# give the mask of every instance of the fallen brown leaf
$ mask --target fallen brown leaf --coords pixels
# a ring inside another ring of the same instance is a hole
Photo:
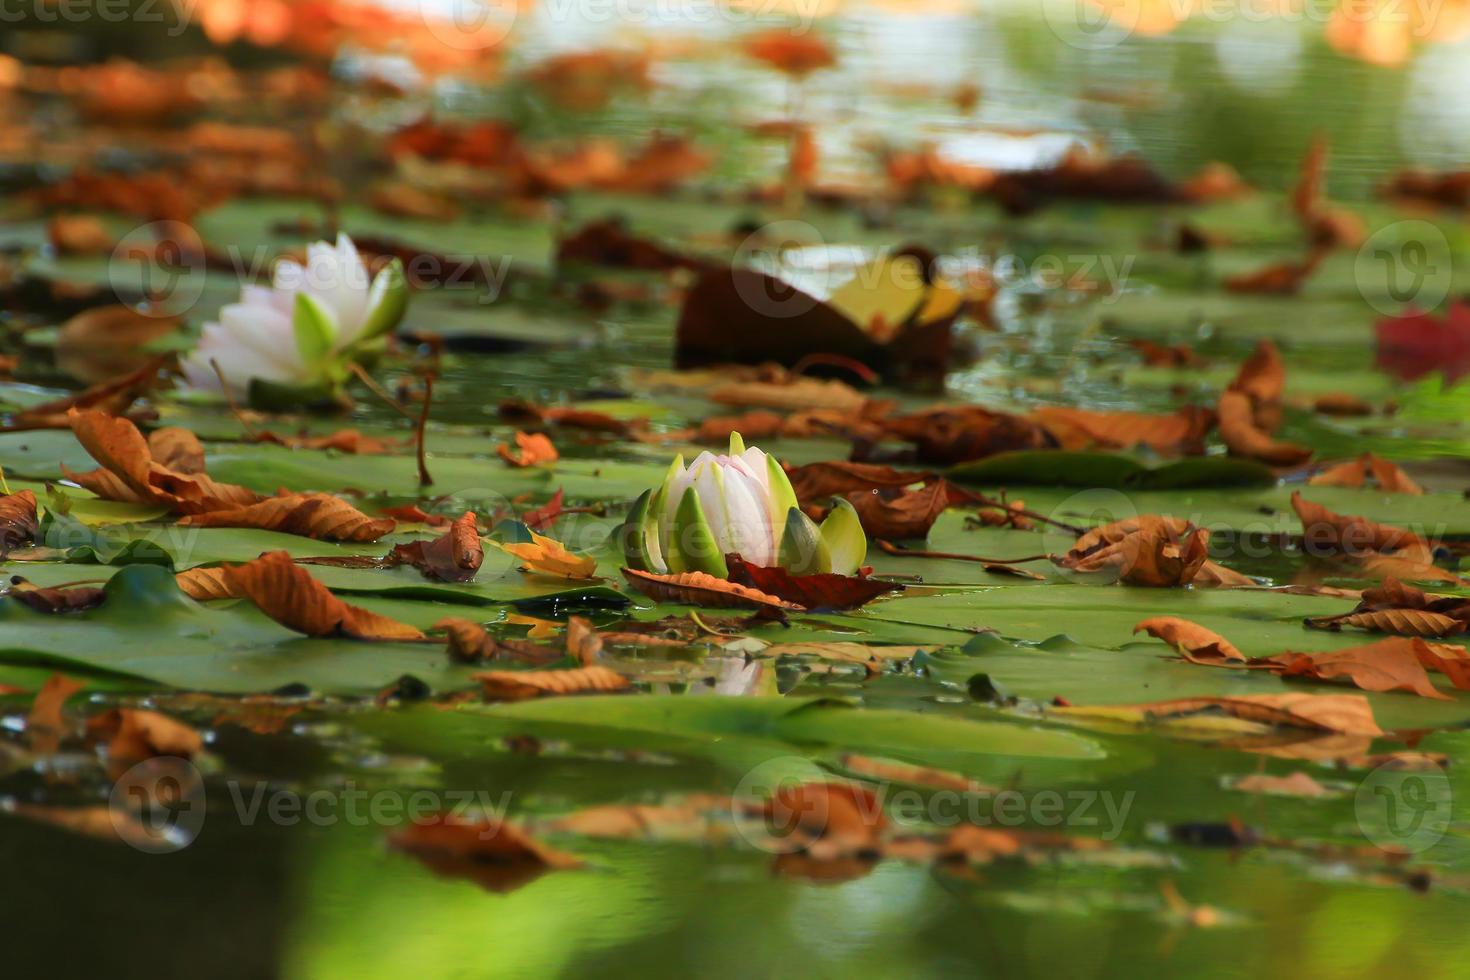
[[[587,693],[601,693],[624,690],[630,686],[627,679],[606,667],[594,665],[562,670],[495,671],[475,674],[474,679],[480,682],[484,699],[488,701],[513,701],[545,696]]]
[[[1254,459],[1276,466],[1292,466],[1302,463],[1312,455],[1311,449],[1291,443],[1278,442],[1256,424],[1254,407],[1245,392],[1227,391],[1221,394],[1217,407],[1217,416],[1220,435],[1232,455]]]
[[[84,688],[85,684],[58,672],[49,676],[35,695],[25,725],[25,733],[30,750],[36,755],[50,755],[57,752],[63,735],[66,731],[63,713],[64,704],[72,696]]]
[[[194,728],[158,712],[136,709],[113,709],[92,717],[87,722],[86,733],[91,742],[105,743],[109,761],[132,763],[155,757],[168,756],[190,759],[200,754],[204,746],[203,738]]]
[[[735,608],[748,607],[778,610],[801,610],[802,606],[769,594],[700,572],[689,572],[672,575],[660,575],[624,567],[621,572],[633,587],[653,599],[714,608]]]
[[[1412,495],[1422,495],[1425,491],[1398,466],[1369,452],[1356,459],[1334,465],[1310,478],[1308,484],[1312,486],[1328,486],[1358,488],[1365,486],[1371,476],[1373,484],[1386,493],[1400,493]]]
[[[1291,503],[1303,526],[1303,541],[1309,552],[1317,555],[1339,553],[1358,557],[1366,552],[1395,553],[1397,557],[1429,563],[1433,561],[1433,549],[1428,541],[1411,531],[1373,522],[1361,517],[1339,515],[1320,505],[1306,500],[1299,490],[1292,494]]]
[[[417,541],[395,546],[389,558],[414,566],[428,579],[449,582],[464,582],[473,579],[483,561],[483,552],[476,515],[471,511],[466,511],[444,534],[430,542]]]
[[[24,490],[0,496],[0,559],[18,546],[33,542],[38,528],[37,498],[31,490]]]
[[[340,498],[325,494],[292,494],[268,498],[242,507],[217,510],[189,515],[179,521],[180,526],[249,528],[275,531],[322,540],[357,542],[372,542],[391,532],[396,527],[394,520],[370,518]]]
[[[513,452],[508,444],[500,444],[495,451],[509,465],[520,468],[550,463],[559,459],[559,454],[549,438],[543,434],[517,431],[514,436],[518,450]]]
[[[322,637],[339,635],[370,640],[422,640],[425,636],[418,629],[342,601],[291,559],[287,551],[269,552],[246,564],[226,567],[223,571],[224,582],[232,593],[249,598],[267,615],[288,628],[311,636]]]
[[[1126,584],[1156,587],[1182,586],[1191,583],[1207,559],[1209,532],[1183,519],[1156,515],[1142,515],[1095,529],[1082,536],[1068,553],[1057,560],[1058,566],[1083,573],[1115,571]]]
[[[1134,634],[1144,630],[1151,635],[1168,643],[1177,650],[1194,658],[1201,657],[1245,661],[1245,656],[1227,640],[1214,632],[1187,620],[1175,617],[1155,617],[1139,622],[1133,629]]]

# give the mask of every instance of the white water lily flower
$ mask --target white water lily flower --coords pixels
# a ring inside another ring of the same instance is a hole
[[[205,323],[197,348],[180,363],[189,388],[219,392],[223,386],[210,361],[217,363],[232,392],[246,395],[254,381],[295,388],[334,388],[347,378],[346,363],[366,353],[400,321],[407,304],[407,285],[400,262],[396,259],[371,278],[349,236],[339,233],[335,246],[322,240],[308,246],[306,265],[288,259],[277,262],[271,287],[243,285],[239,302],[223,306],[218,321]]]
[[[780,566],[796,574],[824,573],[853,574],[861,565],[866,553],[866,538],[855,510],[845,499],[837,502],[820,528],[801,511],[787,475],[775,459],[754,446],[747,449],[738,433],[733,433],[728,454],[701,453],[688,467],[677,457],[660,487],[644,492],[635,503],[621,535],[628,567],[663,574],[697,571],[727,577],[726,555],[735,554],[754,566]]]

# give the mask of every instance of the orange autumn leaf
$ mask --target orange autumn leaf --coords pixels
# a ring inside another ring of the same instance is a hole
[[[1156,515],[1142,515],[1096,529],[1082,536],[1067,554],[1057,559],[1058,566],[1083,573],[1115,571],[1126,584],[1155,587],[1185,586],[1193,580],[1207,559],[1209,532],[1183,519]]]
[[[779,610],[802,610],[801,606],[766,593],[700,572],[687,572],[665,576],[624,567],[621,572],[634,588],[653,599],[716,608],[738,608],[749,607]]]
[[[1393,552],[1398,557],[1429,563],[1433,561],[1433,549],[1428,541],[1411,531],[1370,521],[1363,517],[1339,515],[1325,507],[1305,499],[1299,490],[1292,494],[1291,503],[1303,526],[1303,540],[1308,549],[1316,553],[1335,552],[1358,556],[1366,552]]]
[[[62,736],[65,730],[62,710],[65,703],[69,698],[84,688],[85,684],[58,672],[49,676],[35,696],[25,724],[25,732],[31,752],[40,755],[54,754],[58,750]]]
[[[483,549],[476,516],[472,511],[466,511],[443,535],[429,542],[417,541],[395,546],[389,557],[417,568],[427,579],[450,582],[464,582],[473,579],[483,561]]]
[[[31,490],[24,490],[0,496],[0,559],[17,546],[32,542],[38,529],[37,499]]]
[[[1165,616],[1151,618],[1140,622],[1133,628],[1133,633],[1145,631],[1155,638],[1163,640],[1180,652],[1193,657],[1202,656],[1244,661],[1246,657],[1225,638],[1197,624],[1181,618]]]
[[[1278,442],[1257,426],[1252,405],[1247,395],[1237,391],[1227,391],[1221,394],[1217,408],[1217,413],[1220,435],[1232,455],[1240,456],[1277,466],[1293,466],[1306,461],[1312,454],[1312,450],[1292,443]]]
[[[190,514],[248,506],[259,500],[259,495],[243,487],[215,482],[205,474],[180,472],[154,460],[149,444],[130,420],[93,410],[80,410],[74,407],[66,413],[73,432],[86,451],[101,465],[101,469],[78,475],[62,468],[67,477],[106,500],[159,503],[179,513]]]
[[[225,567],[196,567],[176,574],[175,581],[181,591],[196,601],[204,601],[239,597],[244,594],[233,591],[225,576]]]
[[[531,531],[532,542],[491,542],[495,547],[522,560],[527,564],[521,570],[573,579],[591,579],[597,564],[595,557],[571,552],[559,541]]]
[[[1412,495],[1423,495],[1423,489],[1398,466],[1371,453],[1364,454],[1358,458],[1335,465],[1311,477],[1307,483],[1312,486],[1326,486],[1356,488],[1366,486],[1371,476],[1373,484],[1386,493],[1400,493]]]
[[[540,464],[555,462],[559,457],[559,453],[549,438],[545,434],[517,431],[514,436],[517,448],[514,452],[508,444],[500,444],[495,451],[508,464],[514,467],[527,467]]]
[[[331,450],[354,455],[383,455],[395,452],[403,448],[402,443],[395,439],[364,436],[359,430],[347,428],[322,436],[282,436],[268,430],[257,431],[249,434],[249,441],[273,444],[296,449]]]
[[[275,531],[322,540],[354,542],[372,542],[391,532],[397,524],[391,519],[370,518],[340,498],[326,494],[292,494],[285,496],[267,498],[243,507],[218,510],[187,516],[178,521],[181,526],[250,528]]]
[[[1375,632],[1389,633],[1407,637],[1440,637],[1464,632],[1467,624],[1459,619],[1443,613],[1420,609],[1404,608],[1391,608],[1350,613],[1344,615],[1310,621],[1312,625],[1335,629],[1353,627]]]
[[[1224,282],[1225,289],[1231,293],[1288,296],[1297,294],[1308,279],[1319,267],[1325,257],[1325,251],[1313,248],[1303,260],[1288,260],[1271,264],[1256,270],[1229,277]]]
[[[846,498],[857,512],[864,532],[872,537],[888,539],[924,539],[940,515],[952,504],[963,498],[963,492],[946,481],[939,480],[919,489],[892,488],[851,493]]]
[[[1378,737],[1384,734],[1374,719],[1369,701],[1361,695],[1325,695],[1292,692],[1274,695],[1244,695],[1228,697],[1195,697],[1128,705],[1063,707],[1049,709],[1052,714],[1084,718],[1091,716],[1142,723],[1201,715],[1220,714],[1275,728],[1303,729],[1321,732]]]
[[[47,224],[47,236],[59,255],[106,255],[113,250],[115,243],[113,237],[99,218],[93,215],[72,214],[53,216]]]
[[[1304,677],[1326,681],[1340,678],[1348,680],[1360,689],[1375,692],[1401,691],[1432,699],[1447,700],[1452,698],[1433,687],[1415,648],[1428,646],[1422,639],[1392,638],[1368,645],[1329,652],[1311,654],[1288,652],[1269,658],[1264,661],[1279,665],[1279,674],[1284,677]]]
[[[425,636],[416,628],[344,602],[336,597],[304,569],[293,563],[287,551],[266,553],[252,562],[224,568],[224,582],[233,594],[249,598],[268,616],[290,629],[315,637],[342,636],[373,640],[421,640]]]
[[[606,667],[596,665],[562,670],[500,671],[476,673],[473,678],[481,683],[483,696],[486,701],[513,701],[546,696],[612,692],[627,689],[630,685],[627,679]]]
[[[834,66],[837,62],[836,55],[828,44],[815,34],[797,34],[785,29],[773,29],[744,37],[741,46],[747,55],[793,77],[801,78],[818,70]]]
[[[1267,432],[1275,431],[1280,423],[1280,405],[1285,389],[1285,367],[1278,348],[1271,339],[1262,339],[1257,345],[1251,356],[1242,364],[1227,390],[1245,394],[1250,400],[1256,425]]]
[[[203,474],[206,468],[204,447],[196,435],[188,429],[177,427],[167,427],[155,430],[149,434],[147,442],[152,459],[159,464],[178,473],[193,475]]]
[[[94,742],[106,742],[108,760],[131,762],[162,756],[170,756],[188,759],[200,754],[204,747],[203,737],[193,727],[157,712],[138,709],[114,709],[88,719],[86,730],[88,738]]]
[[[1100,412],[1053,406],[1034,409],[1029,416],[1051,435],[1063,450],[1078,450],[1091,448],[1128,449],[1142,444],[1162,454],[1196,453],[1210,424],[1209,412],[1189,407],[1173,414],[1163,415],[1135,412]]]

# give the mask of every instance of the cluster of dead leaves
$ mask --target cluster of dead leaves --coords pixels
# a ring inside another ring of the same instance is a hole
[[[84,474],[62,469],[70,480],[106,500],[159,504],[182,516],[179,524],[194,527],[236,527],[278,531],[326,540],[360,542],[373,541],[394,530],[394,520],[370,518],[337,496],[325,494],[287,494],[265,498],[245,487],[213,481],[205,472],[204,449],[189,430],[170,428],[155,430],[146,440],[131,421],[92,409],[80,410],[74,407],[67,412],[71,427],[79,442],[101,466]]]
[[[1124,584],[1157,587],[1178,587],[1193,583],[1235,587],[1255,585],[1254,580],[1210,561],[1208,557],[1209,531],[1181,518],[1157,515],[1139,515],[1085,532],[1067,553],[1054,559],[1059,567],[1078,572],[1115,574]]]
[[[1442,674],[1458,689],[1470,691],[1470,652],[1457,645],[1428,642],[1420,637],[1442,635],[1432,632],[1386,639],[1370,644],[1321,653],[1285,652],[1263,657],[1248,658],[1223,637],[1195,623],[1175,617],[1157,617],[1140,622],[1133,632],[1143,631],[1170,644],[1188,661],[1201,665],[1266,671],[1282,677],[1323,681],[1346,680],[1361,689],[1376,692],[1400,691],[1440,700],[1451,699],[1435,688],[1428,676],[1428,670]],[[1464,630],[1465,623],[1443,616],[1455,624],[1456,632]],[[1335,619],[1351,619],[1357,613]],[[1462,607],[1468,604],[1463,600],[1456,600]]]

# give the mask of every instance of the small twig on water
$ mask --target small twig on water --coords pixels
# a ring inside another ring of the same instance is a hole
[[[906,557],[958,560],[985,564],[1006,565],[1018,564],[1046,560],[1053,560],[1054,555],[1046,554],[1010,559],[1000,559],[955,553],[909,549],[881,539],[875,539],[880,549],[888,554]]]
[[[427,373],[424,377],[424,393],[421,412],[417,424],[416,434],[417,454],[417,461],[419,473],[419,486],[424,487],[432,485],[433,481],[427,469],[425,440],[426,436],[426,427],[431,407],[434,376]]]

